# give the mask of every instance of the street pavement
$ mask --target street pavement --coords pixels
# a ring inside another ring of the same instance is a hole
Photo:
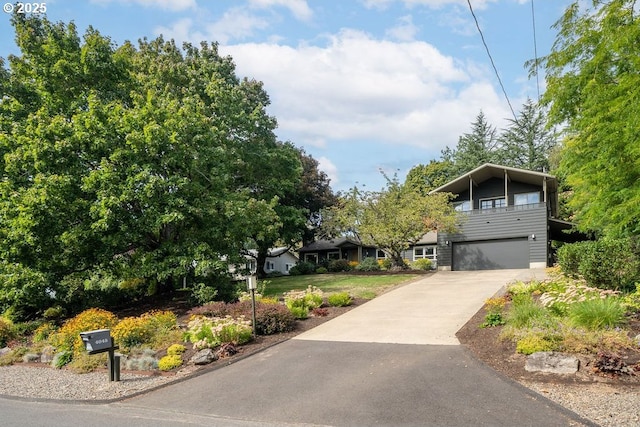
[[[19,402],[22,412],[17,412],[15,405],[0,399],[0,425],[76,426],[80,425],[105,426],[111,425],[154,426],[306,426],[570,426],[593,425],[569,411],[502,376],[475,359],[459,343],[454,334],[483,306],[484,300],[500,292],[504,285],[515,279],[544,278],[544,270],[502,270],[473,272],[439,272],[400,287],[292,339],[230,365],[144,395],[108,405],[80,405],[33,402]]]

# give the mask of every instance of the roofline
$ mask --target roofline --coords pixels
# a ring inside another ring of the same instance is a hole
[[[508,171],[520,173],[524,173],[541,177],[542,178],[550,178],[556,180],[555,176],[546,173],[517,168],[489,163],[485,163],[477,167],[471,171],[467,172],[451,181],[437,188],[430,191],[429,194],[443,191],[448,187],[463,180],[468,178],[475,173],[483,169],[488,168],[504,171]]]

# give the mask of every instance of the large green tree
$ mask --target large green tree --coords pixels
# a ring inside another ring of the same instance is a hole
[[[485,163],[496,163],[499,159],[499,143],[496,128],[488,123],[484,114],[481,110],[474,122],[471,125],[471,131],[460,137],[457,146],[453,149],[447,147],[442,152],[442,160],[446,162],[451,162],[454,166],[454,175],[457,176],[472,170]]]
[[[10,308],[22,315],[34,315],[51,304],[69,304],[81,297],[92,277],[103,274],[112,278],[112,284],[141,283],[169,289],[180,278],[187,275],[203,277],[225,273],[222,256],[238,254],[248,239],[277,235],[283,220],[279,192],[292,191],[300,183],[301,163],[291,146],[277,142],[273,131],[277,122],[264,111],[270,100],[259,82],[237,78],[232,58],[219,56],[216,44],[186,45],[182,49],[161,38],[118,47],[91,27],[80,39],[73,24],[52,23],[44,18],[15,15],[12,19],[21,55],[8,57],[8,69],[3,67],[0,100],[0,236],[4,243],[0,249],[0,310]]]
[[[427,164],[420,164],[413,167],[408,173],[404,184],[421,193],[426,195],[432,190],[456,178],[456,174],[457,170],[452,162],[445,160],[440,161],[432,160]]]
[[[402,185],[395,176],[388,179],[386,187],[380,191],[364,191],[354,188],[342,196],[340,202],[326,212],[326,226],[333,230],[328,235],[351,235],[358,238],[363,244],[373,246],[383,250],[391,259],[395,267],[405,267],[402,253],[423,237],[425,233],[432,231],[451,232],[457,228],[458,217],[450,202],[451,194],[447,193],[424,194],[410,186]]]
[[[598,1],[582,2],[577,1],[570,5],[555,26],[558,34],[551,53],[539,61],[547,73],[547,89],[542,100],[550,105],[549,117],[552,123],[565,125],[565,137],[561,153],[560,168],[573,190],[570,205],[575,211],[579,227],[586,231],[591,230],[613,236],[640,235],[640,22],[637,3],[633,0],[614,0],[605,2]]]
[[[550,170],[549,158],[553,149],[557,143],[557,136],[547,125],[546,115],[542,108],[529,99],[527,99],[516,119],[508,119],[509,125],[499,136],[500,147],[498,155],[498,162],[503,165],[534,171],[545,172]]]

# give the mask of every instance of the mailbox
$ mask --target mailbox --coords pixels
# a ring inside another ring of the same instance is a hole
[[[101,330],[96,330],[84,332],[81,332],[80,335],[87,351],[91,354],[95,354],[109,351],[114,349],[112,337],[110,335],[110,329],[99,329]]]

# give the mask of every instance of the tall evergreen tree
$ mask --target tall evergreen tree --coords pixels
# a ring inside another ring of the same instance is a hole
[[[493,163],[499,160],[498,152],[499,144],[496,128],[490,125],[487,121],[484,114],[481,110],[472,125],[471,132],[467,133],[460,137],[457,145],[455,149],[446,148],[442,153],[442,160],[450,162],[454,165],[455,175],[459,175],[474,169],[479,166],[485,163]]]
[[[546,171],[550,169],[549,159],[552,149],[557,145],[557,137],[554,132],[548,129],[545,115],[541,108],[529,98],[516,119],[509,119],[509,126],[499,135],[500,148],[497,154],[499,164],[534,171]]]

